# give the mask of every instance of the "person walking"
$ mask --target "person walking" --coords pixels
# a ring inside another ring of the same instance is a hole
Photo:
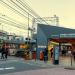
[[[3,45],[1,51],[1,59],[4,59],[5,49],[5,45]]]
[[[3,44],[1,52],[1,59],[7,59],[7,58],[9,51],[8,50],[8,46],[5,44]]]
[[[5,46],[5,57],[7,60],[8,56],[9,50],[7,43]]]

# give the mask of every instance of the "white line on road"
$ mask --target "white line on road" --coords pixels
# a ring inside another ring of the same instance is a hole
[[[12,63],[13,62],[18,62],[18,60],[7,60],[5,61],[0,61],[0,64]]]
[[[8,67],[6,68],[0,68],[0,71],[5,70],[12,70],[16,68],[14,67]]]

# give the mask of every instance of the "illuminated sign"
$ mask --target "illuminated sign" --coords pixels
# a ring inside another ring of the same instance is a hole
[[[75,38],[75,34],[73,33],[71,34],[60,34],[60,38]]]
[[[46,46],[40,45],[39,44],[38,48],[46,48]]]
[[[59,46],[55,46],[54,51],[54,60],[59,60]]]
[[[50,36],[52,37],[50,38],[59,38],[59,35],[54,34]]]

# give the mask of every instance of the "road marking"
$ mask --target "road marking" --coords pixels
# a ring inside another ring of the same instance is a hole
[[[0,71],[5,70],[12,70],[16,68],[14,67],[8,67],[6,68],[0,68]]]
[[[0,68],[0,70],[4,70],[4,68]]]
[[[18,62],[18,60],[7,60],[5,61],[0,61],[0,64],[12,63],[13,62]]]
[[[9,67],[4,69],[7,69],[5,70],[11,69],[15,69],[15,67]]]

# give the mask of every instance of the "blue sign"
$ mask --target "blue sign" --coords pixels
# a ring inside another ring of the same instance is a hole
[[[57,44],[54,48],[53,53],[53,64],[56,64],[54,65],[59,64],[59,46]]]
[[[59,60],[59,47],[57,46],[55,46],[55,60]]]
[[[59,46],[55,46],[54,49],[54,60],[59,60]]]

